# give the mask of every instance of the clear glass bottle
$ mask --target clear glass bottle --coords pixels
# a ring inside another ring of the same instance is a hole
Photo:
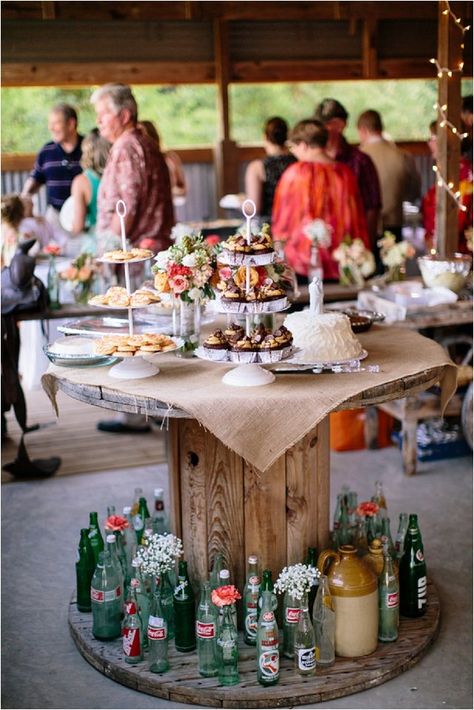
[[[211,592],[215,589],[220,585],[219,578],[219,574],[222,569],[226,566],[224,557],[221,553],[217,553],[214,558],[212,569],[210,576],[210,582]]]
[[[316,669],[315,636],[308,607],[308,595],[305,593],[302,597],[299,618],[295,635],[294,652],[295,650],[295,669],[297,673],[303,676],[314,675]]]
[[[263,592],[267,591],[271,592],[272,596],[272,609],[275,614],[276,619],[277,617],[278,601],[275,593],[274,592],[274,586],[272,578],[272,571],[268,569],[263,571],[262,582],[260,587],[258,603],[257,614],[257,623],[260,616],[261,611],[263,602]],[[278,618],[277,621],[278,624]]]
[[[223,586],[231,585],[230,571],[227,569],[221,569],[219,573],[218,587]],[[220,626],[223,622],[224,613],[225,607],[220,607],[218,610],[218,625]],[[232,618],[237,631],[237,611],[234,603],[231,610]]]
[[[152,524],[153,532],[157,534],[164,534],[169,532],[169,523],[168,516],[165,510],[164,499],[164,492],[162,488],[156,488],[154,491],[154,507],[152,519]]]
[[[99,553],[99,559],[91,583],[92,632],[95,638],[102,640],[111,640],[121,636],[121,613],[122,615],[120,581],[108,550]]]
[[[130,584],[130,580],[133,576],[132,560],[135,558],[137,547],[137,542],[132,520],[131,511],[132,510],[130,506],[125,506],[123,509],[123,517],[127,520],[128,526],[123,529],[123,539],[122,541],[124,546],[126,558],[126,566],[127,572],[125,576],[125,580],[126,584]]]
[[[224,610],[222,623],[218,630],[217,646],[218,652],[218,678],[221,685],[226,686],[238,684],[240,679],[238,668],[238,634],[234,624],[232,610],[234,603],[223,607]]]
[[[410,514],[408,528],[405,539],[404,552],[400,562],[399,572],[400,584],[400,613],[405,616],[412,617],[422,616],[426,612],[427,596],[427,571],[421,534],[416,514]]]
[[[133,665],[143,661],[143,625],[139,612],[134,583],[137,580],[132,580],[130,591],[130,599],[125,606],[125,615],[122,627],[122,645],[125,662]]]
[[[124,582],[124,577],[122,567],[119,559],[115,534],[107,534],[106,539],[106,549],[110,552],[111,558],[116,570],[118,576],[120,581],[121,593],[121,604],[123,604],[125,591]]]
[[[167,631],[169,640],[174,639],[175,633],[175,622],[174,599],[173,600],[175,586],[170,577],[171,576],[169,571],[164,571],[156,581],[156,585],[159,587],[164,617],[167,623]]]
[[[379,616],[378,639],[383,642],[390,642],[395,641],[398,637],[399,615],[399,585],[393,567],[393,561],[386,544],[384,547],[384,566],[378,582],[379,606]]]
[[[391,533],[390,526],[390,518],[386,516],[382,519],[382,523],[381,540],[384,546],[387,545],[388,547],[388,551],[393,561],[397,559],[396,552]]]
[[[56,260],[54,255],[49,255],[49,263],[47,277],[47,289],[49,300],[49,308],[52,310],[57,310],[61,308],[60,297],[60,280],[56,265]]]
[[[404,546],[405,538],[408,527],[408,514],[403,512],[399,514],[399,523],[395,541],[395,549],[399,560],[402,556],[404,551]]]
[[[141,570],[141,564],[139,559],[135,558],[132,562],[132,566],[134,570],[134,577],[135,583],[134,585],[138,608],[142,622],[144,631],[147,629],[150,610],[150,604],[151,600],[146,588]],[[144,634],[144,639],[143,643],[144,647],[148,647],[148,642],[146,634]]]
[[[204,677],[213,677],[217,675],[219,669],[217,643],[217,618],[216,607],[211,601],[211,591],[209,582],[204,582],[201,586],[201,595],[196,618],[196,636],[199,671],[200,675]]]
[[[362,557],[367,554],[368,550],[367,529],[365,520],[359,518],[357,522],[354,538],[354,546],[356,547],[358,556]]]
[[[265,686],[271,686],[276,684],[279,680],[280,661],[279,660],[279,643],[278,628],[274,612],[272,606],[272,594],[268,591],[264,591],[262,595],[262,609],[258,624],[257,635],[257,678],[259,683]]]
[[[334,603],[329,588],[327,576],[321,575],[319,579],[319,584],[313,611],[313,624],[315,632],[316,661],[317,665],[326,666],[333,665],[335,658],[335,610]]]
[[[256,645],[257,627],[257,613],[260,585],[260,579],[258,567],[258,559],[256,555],[250,555],[248,558],[246,583],[243,596],[244,616],[244,642],[248,645]]]
[[[168,649],[168,628],[161,600],[161,596],[158,584],[154,590],[148,622],[147,633],[149,652],[148,663],[149,661],[149,670],[154,673],[163,673],[169,670]]]
[[[308,547],[307,554],[306,562],[307,566],[311,567],[316,570],[317,568],[317,548],[313,547]],[[312,586],[310,591],[308,595],[308,607],[310,618],[312,618],[312,613],[316,596],[318,585],[318,578]]]
[[[288,658],[294,659],[294,647],[295,635],[300,613],[300,602],[298,598],[286,592],[284,596],[283,611],[283,655]]]

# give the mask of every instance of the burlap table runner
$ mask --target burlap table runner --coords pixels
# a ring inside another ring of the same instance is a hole
[[[196,359],[182,359],[170,354],[161,355],[159,361],[160,373],[152,378],[126,381],[108,377],[108,368],[63,368],[52,365],[42,379],[43,386],[54,404],[58,378],[73,383],[101,386],[132,395],[152,398],[184,410],[197,420],[227,446],[261,471],[266,469],[333,410],[347,400],[377,385],[400,382],[400,396],[403,397],[403,379],[434,367],[445,367],[440,379],[441,391],[441,405],[443,410],[456,388],[456,367],[442,347],[434,341],[402,328],[373,326],[370,331],[357,336],[369,355],[364,364],[377,364],[382,368],[379,373],[300,375],[278,375],[274,384],[258,387],[232,387],[222,383],[222,375],[236,365],[213,363]]]

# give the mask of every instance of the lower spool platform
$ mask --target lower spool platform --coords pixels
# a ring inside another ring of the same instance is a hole
[[[321,702],[359,692],[386,682],[412,667],[423,655],[435,638],[440,618],[440,606],[435,586],[428,582],[428,607],[425,615],[417,619],[400,618],[399,639],[393,643],[379,644],[376,651],[368,656],[351,659],[336,658],[335,664],[328,669],[317,668],[316,676],[304,679],[295,673],[292,660],[281,658],[280,683],[269,688],[262,687],[256,680],[256,649],[241,642],[239,646],[239,667],[241,682],[237,685],[225,688],[219,685],[217,678],[202,678],[197,671],[197,656],[195,652],[184,654],[176,651],[172,640],[169,650],[170,670],[162,675],[149,673],[147,659],[133,667],[123,661],[121,638],[108,642],[97,641],[92,635],[92,614],[77,612],[74,597],[70,604],[69,623],[71,634],[80,652],[89,663],[106,676],[132,689],[174,702],[188,703],[219,708],[277,708]]]

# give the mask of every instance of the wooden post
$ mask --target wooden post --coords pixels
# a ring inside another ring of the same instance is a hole
[[[216,79],[218,93],[217,97],[218,111],[218,139],[214,152],[214,161],[216,177],[216,185],[217,199],[228,193],[238,193],[238,167],[236,143],[230,139],[229,106],[228,88],[230,73],[228,32],[228,23],[217,19],[214,23],[214,43]]]
[[[377,20],[372,17],[364,19],[363,30],[363,51],[362,55],[363,69],[363,75],[364,79],[374,79],[378,77],[378,64],[376,38],[377,36]]]
[[[447,119],[459,129],[460,123],[461,95],[461,75],[463,34],[450,15],[443,12],[449,7],[447,2],[443,1],[439,3],[438,20],[439,24],[438,37],[438,61],[441,68],[449,68],[452,72],[452,77],[443,71],[438,78],[438,102],[440,106],[447,106],[446,113]],[[436,249],[441,256],[449,256],[456,252],[458,247],[458,205],[438,179],[436,190]],[[460,140],[447,126],[441,127],[438,119],[437,143],[438,147],[437,162],[440,176],[450,185],[454,193],[459,189]]]

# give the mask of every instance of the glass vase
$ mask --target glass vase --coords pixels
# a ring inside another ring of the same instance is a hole
[[[234,605],[230,604],[223,607],[224,613],[223,621],[219,629],[217,642],[218,656],[218,678],[221,685],[227,686],[236,684],[240,681],[238,667],[238,634],[233,619],[232,612]]]
[[[50,309],[55,310],[59,309],[61,307],[60,298],[60,281],[56,266],[56,260],[54,255],[49,255],[49,263],[47,277],[47,288],[49,300],[49,305]]]
[[[397,282],[405,280],[405,264],[398,264],[400,265],[395,265],[388,268],[387,275],[387,282]]]
[[[287,592],[286,592],[284,597],[283,618],[283,655],[288,658],[294,659],[294,651],[295,635],[298,623],[300,610],[300,600]]]
[[[173,335],[183,339],[183,343],[179,351],[181,356],[191,356],[194,350],[199,346],[199,342],[201,326],[201,301],[199,300],[189,302],[178,298],[174,300],[173,309]]]

